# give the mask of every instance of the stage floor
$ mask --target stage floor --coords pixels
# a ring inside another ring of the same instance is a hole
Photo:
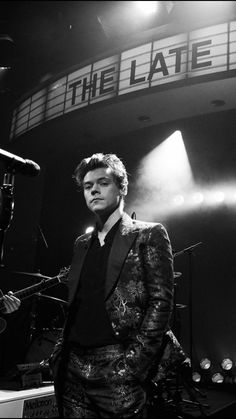
[[[58,415],[53,384],[47,385],[46,382],[43,387],[21,390],[0,390],[0,418],[56,418]],[[204,390],[205,397],[197,397],[197,401],[202,404],[206,404],[210,407],[204,410],[204,415],[198,407],[181,401],[181,415],[184,419],[208,417],[218,419],[236,419],[236,395],[235,386],[228,388],[212,388]],[[181,416],[172,410],[169,405],[169,408],[163,410],[155,407],[151,414],[150,419],[158,418],[163,419],[176,419]],[[181,399],[190,400],[184,388],[181,392]]]
[[[218,387],[203,389],[201,388],[200,390],[204,397],[196,394],[195,403],[192,403],[188,394],[185,389],[181,389],[180,394],[180,401],[177,405],[172,403],[164,405],[161,409],[158,408],[152,412],[150,419],[176,419],[180,418],[187,419],[204,418],[208,417],[213,419],[236,419],[236,390],[234,385],[226,388],[219,385]],[[203,405],[209,406],[207,408]]]

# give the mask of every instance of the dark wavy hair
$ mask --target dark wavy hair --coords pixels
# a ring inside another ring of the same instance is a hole
[[[128,180],[127,172],[125,167],[123,163],[120,158],[119,158],[114,154],[110,154],[96,153],[89,157],[83,159],[76,168],[74,172],[73,177],[80,188],[82,187],[84,178],[87,173],[98,168],[110,168],[113,174],[115,182],[120,190],[124,196],[127,194]]]

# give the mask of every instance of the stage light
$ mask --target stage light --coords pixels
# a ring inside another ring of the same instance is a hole
[[[138,35],[143,31],[152,29],[162,25],[166,24],[171,17],[172,10],[175,6],[175,2],[169,1],[132,1],[128,2],[106,2],[112,4],[106,8],[97,16],[97,20],[103,32],[107,38],[119,39],[130,36]]]
[[[147,15],[153,14],[157,12],[158,8],[158,1],[135,1],[134,4],[141,13]]]
[[[211,365],[211,363],[210,359],[206,358],[204,358],[200,361],[200,365],[201,369],[206,370],[210,369]]]
[[[233,361],[231,359],[227,358],[226,358],[222,360],[221,365],[222,369],[228,371],[232,369],[233,367]]]
[[[225,198],[225,194],[223,192],[219,191],[218,191],[213,194],[213,198],[216,203],[221,203],[223,202]]]
[[[224,378],[222,374],[218,372],[217,372],[213,374],[212,378],[212,382],[218,384],[219,384],[224,382]]]
[[[173,200],[175,205],[179,206],[183,204],[184,202],[184,197],[181,195],[176,195]]]
[[[197,383],[201,381],[201,376],[198,372],[194,371],[196,372],[193,372],[192,376],[192,380]]]
[[[202,189],[202,190],[204,194],[204,206],[209,207],[217,207],[223,203],[226,199],[226,187],[222,185],[215,185],[214,186],[203,188]],[[222,188],[220,189],[216,189],[220,187],[219,186]]]
[[[158,147],[159,153],[160,158],[164,158],[164,160],[158,162],[167,176],[167,170],[170,174],[170,178],[174,184],[176,180],[179,181],[178,186],[183,188],[191,182],[192,182],[192,173],[188,158],[182,136],[181,131],[177,130],[170,136]],[[180,181],[183,181],[182,185]]]
[[[185,210],[185,197],[193,187],[193,176],[182,136],[180,131],[175,131],[166,139],[145,156],[140,163],[139,167],[135,176],[135,190],[133,193],[132,200],[129,204],[130,208],[139,207],[139,218],[143,217],[147,218],[151,221],[156,219],[157,214],[165,217],[174,212],[178,209]]]
[[[94,227],[92,226],[90,226],[86,228],[85,232],[86,234],[91,233],[94,229]]]
[[[180,131],[176,131],[153,150],[143,159],[140,171],[141,175],[145,176],[145,179],[148,184],[155,185],[159,188],[161,185],[161,189],[169,194],[169,192],[173,193],[176,192],[177,194],[181,191],[185,191],[191,186],[193,181],[192,177],[192,173],[182,136]]]
[[[203,202],[204,201],[204,197],[202,193],[201,192],[197,192],[195,193],[194,193],[192,198],[194,203],[197,204],[199,204]]]

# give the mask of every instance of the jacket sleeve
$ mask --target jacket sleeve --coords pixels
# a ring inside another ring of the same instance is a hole
[[[125,367],[134,375],[142,380],[146,378],[153,363],[161,350],[164,335],[167,329],[173,306],[173,259],[171,246],[167,231],[162,224],[158,224],[151,227],[148,238],[142,245],[142,260],[147,290],[148,296],[144,318],[140,327],[134,339],[127,349],[125,356]]]

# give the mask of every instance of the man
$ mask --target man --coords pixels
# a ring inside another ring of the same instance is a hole
[[[96,224],[94,231],[81,236],[75,241],[74,254],[68,277],[69,295],[69,308],[62,338],[56,346],[51,360],[60,417],[87,418],[141,418],[145,417],[146,394],[144,382],[161,353],[164,336],[167,330],[173,303],[173,261],[171,247],[167,232],[161,224],[133,220],[123,210],[128,184],[126,169],[120,159],[115,155],[98,153],[82,160],[75,171],[74,177],[78,185],[83,188],[84,196],[88,209],[95,214]]]

